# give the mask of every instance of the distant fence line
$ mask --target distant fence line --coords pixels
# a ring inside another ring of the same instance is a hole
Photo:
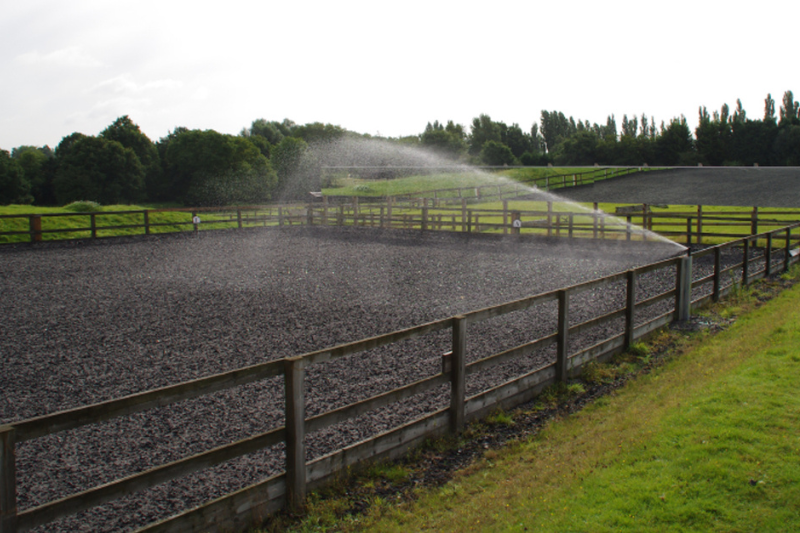
[[[689,319],[692,308],[722,297],[735,287],[788,268],[798,260],[796,231],[800,222],[762,234],[752,235],[717,246],[571,286],[382,335],[293,357],[276,360],[91,405],[11,423],[0,427],[0,533],[19,533],[130,494],[280,443],[286,443],[285,471],[258,483],[139,530],[150,532],[197,532],[245,529],[285,506],[295,509],[301,506],[308,491],[363,461],[397,456],[428,438],[461,431],[466,421],[484,416],[497,408],[510,408],[535,397],[543,388],[578,374],[587,362],[606,359],[655,330],[674,321]],[[281,375],[285,385],[285,425],[56,500],[22,511],[17,510],[16,443],[186,400]],[[307,367],[443,330],[451,330],[451,349],[442,356],[442,370],[402,387],[314,416],[306,416],[304,378]],[[306,463],[305,459],[305,435],[321,429],[449,383],[449,406]],[[467,333],[471,325],[548,302],[557,302],[555,329],[545,336],[471,362],[466,363]],[[549,346],[555,346],[555,361],[471,396],[466,396],[466,376]],[[570,300],[577,294],[623,280],[626,285],[626,302],[621,308],[576,324],[570,322]],[[664,270],[674,277],[674,288],[646,299],[637,296],[637,279],[645,274]],[[624,318],[624,325],[602,341],[577,351],[570,351],[570,337],[601,325],[614,327],[612,321]],[[693,276],[693,260],[714,254],[713,273],[696,280]],[[720,257],[723,248],[742,247],[743,254],[740,262],[722,269]],[[675,302],[666,312],[641,320],[643,311],[660,302]],[[763,253],[754,253],[754,243],[766,241]],[[698,297],[692,300],[692,290],[711,285]],[[773,245],[780,242],[783,254],[781,258]],[[742,278],[733,279],[739,269]]]
[[[511,209],[508,199],[503,199],[501,209],[490,209],[469,203],[467,198],[460,198],[457,206],[448,205],[442,198],[410,198],[388,197],[379,201],[366,201],[352,196],[346,203],[331,204],[325,199],[319,203],[215,208],[180,208],[109,212],[0,215],[0,240],[7,240],[6,245],[24,242],[37,243],[46,240],[70,240],[95,239],[119,235],[150,235],[170,232],[306,225],[362,226],[414,230],[456,231],[474,233],[524,234],[576,238],[646,240],[648,235],[636,229],[635,225],[681,242],[701,244],[711,238],[720,239],[737,238],[771,228],[778,228],[800,218],[800,211],[750,208],[745,211],[728,208],[709,210],[711,206],[696,206],[681,212],[667,211],[665,206],[638,204],[621,207],[611,216],[598,212],[596,202],[593,209],[582,209],[568,202],[539,201],[540,209]],[[70,219],[72,227],[57,227],[58,219]],[[5,229],[13,225],[16,229]]]

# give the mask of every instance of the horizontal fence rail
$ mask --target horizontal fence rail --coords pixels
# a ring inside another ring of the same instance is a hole
[[[671,322],[688,318],[692,308],[724,296],[736,287],[790,267],[798,258],[797,223],[716,246],[572,286],[473,311],[465,314],[289,358],[272,361],[95,404],[0,426],[0,533],[22,532],[98,505],[262,449],[285,443],[285,471],[261,482],[147,527],[141,531],[220,531],[234,528],[243,529],[284,506],[294,509],[301,507],[308,491],[363,461],[397,456],[425,439],[448,433],[458,433],[467,421],[496,409],[512,407],[535,397],[544,387],[576,376],[587,362],[606,359],[651,332]],[[285,425],[113,481],[19,512],[16,500],[16,445],[20,442],[217,392],[268,378],[283,376],[285,392]],[[399,388],[312,416],[306,414],[304,380],[308,367],[448,329],[451,336],[450,350],[442,356],[441,370]],[[449,385],[449,406],[375,436],[307,462],[305,458],[305,435],[445,385]],[[544,336],[467,363],[468,329],[481,322],[555,302],[555,328]],[[555,360],[506,382],[468,397],[466,393],[466,377],[548,347],[555,347]],[[613,283],[626,283],[625,305],[577,323],[570,317],[570,302],[581,294]],[[645,298],[637,296],[637,280],[652,273],[674,277],[673,289]],[[614,330],[605,339],[585,348],[570,350],[571,339],[589,329],[603,326]],[[693,280],[693,262],[713,257],[713,274]],[[722,269],[720,256],[726,248],[743,250],[741,263]],[[673,301],[666,311],[648,312],[655,304]],[[767,242],[767,247],[755,252],[757,242]]]

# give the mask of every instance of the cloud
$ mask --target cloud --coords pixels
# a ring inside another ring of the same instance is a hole
[[[131,74],[124,74],[102,81],[91,88],[90,92],[100,93],[121,94],[139,94],[150,91],[160,91],[165,90],[170,91],[181,88],[183,83],[179,81],[170,79],[155,80],[142,83],[138,83],[132,79]]]
[[[18,55],[15,60],[23,65],[36,66],[40,65],[47,66],[53,66],[77,68],[94,68],[103,66],[103,63],[83,50],[78,46],[70,46],[44,55],[37,50]]]

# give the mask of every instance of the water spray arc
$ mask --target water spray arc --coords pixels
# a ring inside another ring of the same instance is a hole
[[[507,191],[505,199],[524,203],[513,207],[516,226],[512,226],[506,201],[503,206],[503,223],[494,225],[505,233],[526,233],[526,228],[547,227],[550,236],[554,219],[556,228],[561,229],[560,216],[567,217],[570,237],[577,220],[591,221],[595,238],[600,227],[603,234],[621,234],[627,240],[656,241],[674,247],[674,253],[684,252],[685,247],[630,221],[597,209],[591,209],[548,190],[520,182],[498,173],[496,169],[454,163],[433,153],[417,148],[396,145],[376,140],[349,140],[345,142],[316,147],[320,161],[324,161],[322,182],[327,185],[348,184],[361,196],[368,195],[374,183],[402,177],[413,178],[418,188],[411,192],[377,194],[367,202],[385,202],[385,209],[390,211],[405,202],[413,208],[435,208],[460,203],[465,213],[469,202],[475,210],[480,208],[475,205],[492,200],[480,194],[482,190],[497,188],[499,199],[504,199],[501,190]],[[449,189],[436,189],[435,182],[449,182]],[[538,220],[526,220],[526,211],[541,216]],[[475,194],[464,193],[473,189]]]

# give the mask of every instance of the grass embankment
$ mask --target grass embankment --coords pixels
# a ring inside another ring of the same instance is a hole
[[[550,178],[558,178],[578,174],[591,175],[593,180],[603,179],[603,172],[592,167],[570,168],[538,167],[485,171],[471,169],[467,168],[462,172],[450,172],[411,176],[388,180],[372,180],[343,177],[334,179],[334,187],[323,188],[323,194],[334,196],[399,196],[418,193],[423,196],[427,192],[471,188],[492,185],[499,183],[509,183],[509,179],[527,185],[543,186],[546,182],[553,187],[560,187],[561,181],[549,182]],[[444,192],[439,197],[458,196],[457,192],[453,191],[450,195]],[[470,191],[463,191],[469,197]]]
[[[377,496],[366,514],[353,516],[342,512],[353,503],[312,499],[309,516],[292,531],[528,531],[553,532],[656,531],[800,531],[800,396],[796,391],[800,375],[800,284],[793,287],[759,308],[760,283],[730,299],[726,306],[701,313],[708,322],[723,320],[728,328],[718,334],[673,332],[661,334],[660,342],[678,346],[648,373],[641,374],[611,395],[604,396],[576,414],[552,421],[533,437],[497,450],[491,449],[480,459],[442,487],[417,490],[414,500],[392,504]],[[641,358],[617,367],[594,367],[588,377],[596,380],[651,361],[648,352],[637,345]],[[389,465],[367,471],[364,485],[386,482],[383,473],[409,476],[407,469]],[[524,413],[502,414],[507,425]],[[800,277],[796,266],[791,278]]]

